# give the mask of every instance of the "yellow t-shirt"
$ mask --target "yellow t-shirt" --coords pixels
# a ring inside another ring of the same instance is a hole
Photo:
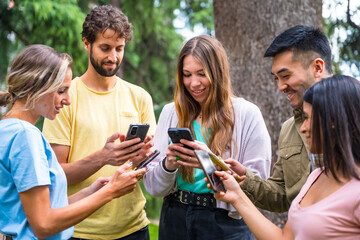
[[[70,146],[68,161],[73,162],[81,159],[102,148],[109,136],[118,131],[126,134],[130,123],[146,123],[150,124],[148,135],[154,135],[156,124],[151,96],[145,90],[140,87],[127,82],[119,78],[114,88],[107,92],[98,92],[88,88],[80,78],[75,78],[72,82],[70,90],[71,106],[65,106],[55,120],[51,121],[46,119],[44,123],[43,134],[49,142],[64,145]],[[134,192],[113,200],[98,210],[90,216],[75,226],[75,230],[74,237],[89,239],[110,239],[121,238],[139,230],[149,224],[144,208],[146,201],[138,184]],[[112,176],[118,166],[105,165],[101,169],[84,181],[69,187],[68,194],[70,195],[90,185],[100,176]]]

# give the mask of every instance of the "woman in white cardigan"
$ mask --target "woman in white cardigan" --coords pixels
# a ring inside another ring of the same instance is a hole
[[[205,149],[225,159],[230,157],[238,161],[258,175],[265,179],[270,175],[271,145],[270,138],[260,111],[257,106],[241,98],[237,98],[232,94],[229,73],[229,66],[226,53],[220,42],[212,37],[204,35],[190,39],[183,47],[178,58],[177,75],[177,83],[173,102],[164,107],[161,113],[154,139],[154,149],[158,149],[161,153],[157,159],[148,166],[148,171],[144,177],[145,188],[154,197],[165,197],[160,218],[159,239],[254,239],[253,235],[234,208],[230,204],[213,199],[213,192],[207,189],[204,179],[204,174],[193,150],[183,147],[187,145],[195,149]],[[167,133],[168,127],[184,127],[190,129],[196,141],[181,140],[181,144],[172,144]]]

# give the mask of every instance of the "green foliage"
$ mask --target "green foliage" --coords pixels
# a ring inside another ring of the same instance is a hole
[[[173,10],[169,4],[164,4],[160,1],[158,5],[151,1],[132,0],[134,1],[122,1],[121,8],[128,17],[134,28],[134,36],[133,41],[128,44],[125,56],[127,61],[125,67],[125,79],[143,87],[151,94],[155,103],[166,102],[172,100],[173,86],[175,80],[176,58],[183,41],[183,38],[177,33],[175,28],[172,23],[175,17]]]
[[[213,13],[212,0],[205,1],[199,0],[187,0],[182,2],[180,10],[185,14],[188,20],[188,25],[192,28],[190,29],[194,29],[195,25],[199,24],[204,28],[206,29],[207,34],[212,35],[213,35],[214,28]]]
[[[338,53],[338,59],[333,59],[334,73],[337,74],[342,73],[341,66],[348,65],[351,70],[349,71],[355,76],[360,76],[360,28],[359,21],[355,21],[360,17],[360,4],[356,2],[356,6],[354,10],[349,9],[349,12],[343,12],[342,14],[338,14],[338,11],[333,11],[328,18],[324,18],[324,26],[325,32],[329,38],[334,41],[337,48],[333,48],[334,50],[338,48],[338,52],[333,52],[336,57]],[[325,8],[346,8],[349,0],[341,0],[334,2],[330,1],[329,4],[325,5]]]
[[[183,38],[177,31],[173,23],[177,17],[175,13],[177,9],[183,14],[189,14],[189,18],[185,18],[187,27],[193,28],[197,23],[201,23],[209,33],[213,30],[212,1],[188,0],[175,0],[171,1],[163,0],[144,1],[138,0],[121,0],[116,3],[128,17],[134,28],[134,36],[132,41],[127,45],[124,60],[124,79],[145,88],[152,96],[155,105],[162,105],[172,100],[176,74],[176,62],[178,53],[183,43]],[[37,43],[45,44],[54,47],[57,51],[70,53],[74,60],[73,69],[74,76],[81,75],[87,68],[87,55],[83,48],[81,38],[82,24],[87,13],[96,5],[110,4],[110,0],[99,0],[95,1],[85,0],[60,0],[56,1],[50,0],[16,0],[14,7],[8,8],[10,0],[0,2],[0,42],[4,47],[0,54],[1,63],[0,70],[0,83],[4,81],[9,63],[16,54],[27,45]]]
[[[78,6],[76,0],[60,0],[56,1],[48,0],[40,0],[36,1],[28,0],[17,0],[12,8],[7,7],[10,1],[7,0],[0,3],[0,42],[2,46],[7,46],[0,52],[0,58],[2,63],[0,67],[0,78],[4,79],[9,63],[15,55],[27,45],[32,44],[43,44],[51,46],[61,52],[65,52],[70,53],[75,60],[73,66],[74,75],[85,71],[87,64],[87,57],[83,51],[81,39],[81,34],[82,25],[85,15]]]

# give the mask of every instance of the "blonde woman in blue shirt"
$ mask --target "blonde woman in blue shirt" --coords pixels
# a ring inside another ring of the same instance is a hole
[[[73,233],[73,225],[81,221],[108,202],[130,192],[135,188],[138,174],[143,174],[145,169],[134,171],[126,171],[131,165],[125,164],[119,168],[111,178],[100,178],[89,187],[67,198],[67,182],[66,177],[50,145],[39,130],[34,125],[40,116],[53,120],[64,105],[70,105],[68,90],[72,80],[71,59],[67,54],[60,54],[50,47],[42,45],[31,45],[17,55],[12,64],[6,79],[8,90],[0,92],[0,106],[10,105],[10,109],[0,121],[0,213],[0,233],[11,239],[69,239]]]

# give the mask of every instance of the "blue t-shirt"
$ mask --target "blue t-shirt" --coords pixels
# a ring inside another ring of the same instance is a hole
[[[52,209],[63,207],[68,205],[67,192],[67,182],[65,174],[56,157],[50,145],[45,139],[40,131],[29,122],[17,119],[6,119],[0,121],[0,221],[0,232],[3,234],[13,236],[13,239],[37,239],[32,230],[27,220],[21,204],[19,193],[38,186],[48,185],[50,194],[50,201]],[[45,239],[67,239],[71,237],[73,233],[73,227]]]
[[[205,175],[202,169],[195,168],[194,179],[195,177],[195,182],[192,184],[183,180],[180,174],[177,175],[178,189],[192,192],[200,194],[203,193],[213,193],[213,191],[209,190],[207,187],[207,183],[204,181]],[[196,140],[201,142],[206,143],[206,142],[202,135],[201,130],[201,126],[198,122],[194,121],[193,125],[194,129],[195,137]]]

